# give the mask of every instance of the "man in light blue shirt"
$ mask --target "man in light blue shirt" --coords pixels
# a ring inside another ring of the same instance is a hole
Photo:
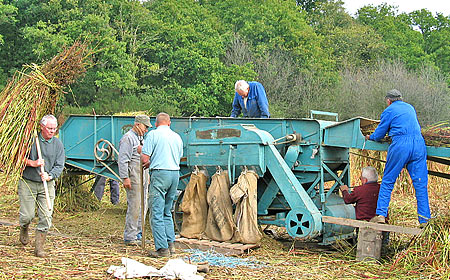
[[[175,234],[171,211],[172,205],[176,194],[179,178],[180,160],[183,154],[183,143],[181,137],[175,132],[170,129],[170,118],[168,114],[164,113],[157,114],[155,125],[156,129],[149,132],[144,141],[141,158],[144,166],[149,166],[151,172],[149,205],[151,205],[151,224],[155,247],[155,251],[150,253],[150,257],[167,257],[175,252],[174,241],[175,243]]]

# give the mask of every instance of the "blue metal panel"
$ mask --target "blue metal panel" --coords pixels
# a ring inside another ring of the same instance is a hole
[[[171,128],[181,135],[184,145],[184,155],[186,159],[182,161],[181,174],[188,174],[193,166],[197,165],[207,169],[211,175],[217,165],[229,170],[231,182],[238,176],[242,166],[252,167],[261,177],[258,183],[258,212],[261,223],[285,226],[289,234],[294,237],[312,237],[322,235],[324,243],[352,235],[346,230],[325,226],[321,222],[321,213],[332,216],[354,218],[349,212],[354,207],[346,204],[333,192],[341,184],[349,184],[349,148],[377,150],[387,150],[388,144],[365,140],[360,128],[374,123],[375,121],[362,118],[356,118],[342,122],[337,122],[307,119],[247,119],[223,117],[223,118],[171,118]],[[107,140],[117,149],[121,138],[133,125],[135,117],[123,116],[70,116],[60,129],[60,138],[66,150],[66,163],[79,169],[116,179],[117,167],[115,156],[112,152],[109,158],[100,161],[94,157],[95,144],[101,139]],[[450,148],[434,147],[427,147],[428,155],[450,158]],[[285,141],[288,134],[300,134],[301,138],[294,142]],[[180,181],[179,189],[184,189],[188,179]],[[324,186],[326,182],[333,182],[329,191]]]
[[[351,219],[356,219],[355,212],[353,205],[344,203],[343,199],[336,194],[332,194],[327,198],[327,202],[324,208],[323,215],[328,216],[339,217]],[[328,244],[333,242],[341,238],[347,238],[352,236],[354,231],[353,227],[344,226],[340,225],[324,223],[324,232],[322,244]]]

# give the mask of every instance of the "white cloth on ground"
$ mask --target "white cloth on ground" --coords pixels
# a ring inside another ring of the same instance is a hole
[[[167,262],[165,266],[159,270],[151,266],[146,265],[137,261],[128,258],[122,257],[122,266],[116,266],[112,265],[108,268],[107,272],[117,278],[121,279],[125,279],[156,276],[163,277],[167,279],[195,280],[203,280],[204,277],[196,274],[197,270],[197,266],[195,265],[185,263],[182,259],[171,259]]]

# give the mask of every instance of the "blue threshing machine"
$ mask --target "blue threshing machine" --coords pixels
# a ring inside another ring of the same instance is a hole
[[[250,119],[219,117],[213,118],[172,118],[171,128],[182,136],[184,144],[184,154],[181,169],[180,191],[185,188],[190,172],[196,167],[208,170],[208,174],[213,174],[218,167],[229,171],[230,182],[234,182],[245,167],[256,171],[260,177],[258,181],[258,215],[260,224],[284,226],[291,237],[304,239],[314,239],[324,244],[350,237],[353,233],[352,227],[323,223],[322,216],[329,216],[355,219],[355,214],[353,205],[346,205],[338,194],[338,187],[343,184],[350,185],[350,165],[349,158],[350,148],[373,150],[387,150],[388,144],[365,140],[360,128],[374,124],[375,121],[358,117],[341,122],[337,121],[337,114],[317,111],[311,111],[311,119]],[[71,115],[60,128],[60,137],[64,145],[66,154],[66,165],[69,169],[98,174],[118,180],[117,151],[120,139],[133,125],[135,117],[121,116],[103,116]],[[450,148],[438,147],[427,147],[429,159],[450,165]],[[316,120],[312,118],[314,114],[324,114],[333,117],[335,121]],[[434,174],[449,178],[449,174]],[[177,202],[180,204],[181,194]]]

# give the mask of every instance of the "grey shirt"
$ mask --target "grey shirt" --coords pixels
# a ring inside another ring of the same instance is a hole
[[[58,178],[61,174],[63,170],[64,166],[65,159],[64,148],[62,143],[57,137],[53,137],[49,140],[44,139],[40,133],[39,136],[39,140],[42,157],[45,163],[44,168],[47,173],[54,179]],[[23,172],[22,177],[28,180],[38,182],[42,182],[41,176],[39,175],[40,171],[40,167],[33,167],[27,166]],[[35,141],[33,141],[28,159],[33,160],[37,160],[38,158],[36,146]]]
[[[128,170],[129,170],[130,163],[138,163],[140,160],[140,155],[137,150],[138,146],[141,145],[140,140],[144,138],[138,135],[133,129],[124,134],[120,141],[119,146],[119,154],[118,163],[119,173],[119,177],[123,179],[125,178],[129,178],[129,174]]]

